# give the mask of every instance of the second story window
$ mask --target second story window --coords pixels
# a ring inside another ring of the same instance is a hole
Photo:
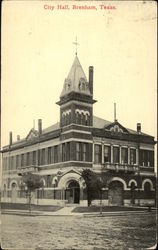
[[[20,167],[19,166],[19,155],[16,155],[16,168]]]
[[[76,143],[76,159],[77,161],[81,161],[81,143],[77,142]]]
[[[83,143],[83,155],[82,153],[83,159],[81,160],[86,161],[86,143]]]
[[[52,163],[51,162],[51,147],[49,147],[48,150],[48,164]]]
[[[33,151],[33,165],[36,165],[36,151]]]
[[[126,148],[121,148],[121,163],[123,164],[127,164],[128,162],[128,149]]]
[[[120,152],[119,147],[114,146],[113,149],[113,162],[115,163],[119,163],[119,157],[120,159],[119,154]]]
[[[30,164],[30,153],[29,151],[26,155],[26,166],[29,166]]]
[[[95,153],[94,158],[95,163],[101,163],[101,159],[102,151],[101,145],[96,144],[94,148]]]
[[[109,162],[111,162],[111,147],[109,146],[104,146],[104,163]]]
[[[139,155],[139,161],[141,166],[146,166],[150,167],[150,166],[154,167],[154,151],[148,150],[140,150]]]
[[[131,166],[132,164],[136,164],[136,149],[130,149],[130,162]]]
[[[54,163],[57,163],[58,161],[58,146],[54,146]]]
[[[41,165],[44,165],[45,163],[45,149],[42,149],[41,154]]]
[[[66,161],[66,144],[64,144],[66,143],[62,144],[62,161]]]
[[[21,157],[21,165],[23,168],[24,164],[24,154],[22,154]]]

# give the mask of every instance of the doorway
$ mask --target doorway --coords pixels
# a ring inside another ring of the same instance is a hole
[[[73,180],[74,181],[71,181],[65,191],[65,198],[68,202],[70,204],[79,204],[80,200],[80,187],[77,181]]]
[[[16,183],[12,183],[11,188],[11,202],[14,203],[16,202],[17,198],[17,184]]]

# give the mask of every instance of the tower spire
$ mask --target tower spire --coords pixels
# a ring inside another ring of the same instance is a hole
[[[75,42],[72,43],[76,46],[75,56],[76,55],[77,57],[77,47],[79,44],[77,41],[77,35],[76,38]]]

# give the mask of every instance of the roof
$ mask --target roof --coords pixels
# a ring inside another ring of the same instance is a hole
[[[110,126],[108,125],[113,125],[114,123],[98,117],[97,116],[93,116],[93,128],[101,129],[105,128]],[[28,140],[30,141],[35,136],[36,137],[38,137],[38,131],[36,131],[33,129],[31,129],[29,133],[26,137],[15,142],[13,142],[13,144],[19,146],[17,145],[22,145]],[[42,130],[42,135],[55,131],[59,129],[60,129],[60,123],[58,122]],[[127,128],[125,129],[131,134],[136,135],[138,134],[137,131]],[[151,136],[147,134],[141,132],[141,135],[147,136]],[[4,146],[3,149],[6,147],[8,146]],[[34,135],[33,137],[33,133]]]
[[[82,93],[88,95],[86,94],[91,95],[89,87],[89,83],[88,82],[85,74],[77,56],[78,55],[76,55],[73,63],[69,73],[66,79],[65,80],[63,88],[61,95],[62,96],[63,96],[68,93],[73,91],[76,92]]]
[[[49,127],[42,130],[42,134],[45,134],[51,132],[60,128],[60,123],[58,122],[50,126]]]
[[[93,127],[98,128],[102,128],[110,124],[111,124],[111,122],[104,119],[100,118],[96,116],[93,116]]]

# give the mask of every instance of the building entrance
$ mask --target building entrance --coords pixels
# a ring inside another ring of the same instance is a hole
[[[77,181],[71,181],[65,191],[65,199],[69,202],[67,203],[72,204],[77,203],[77,205],[80,201],[80,187]]]
[[[121,182],[117,181],[114,181],[110,183],[109,186],[108,197],[109,205],[113,205],[118,206],[123,205],[123,184]]]
[[[16,202],[17,196],[17,187],[16,183],[12,183],[11,190],[11,202],[14,203]]]

